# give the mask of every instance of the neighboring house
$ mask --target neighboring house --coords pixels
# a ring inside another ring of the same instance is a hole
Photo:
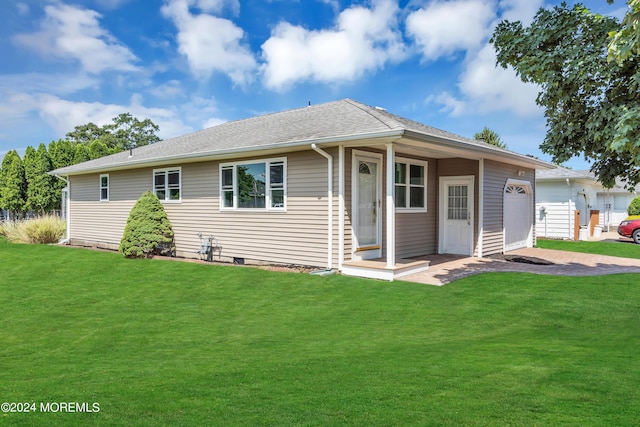
[[[68,237],[72,243],[117,249],[131,207],[144,191],[152,190],[160,198],[172,223],[178,256],[195,257],[199,246],[197,232],[216,235],[227,259],[306,265],[338,270],[344,273],[388,280],[428,268],[428,261],[416,261],[415,257],[437,253],[484,256],[533,245],[535,168],[549,168],[549,163],[439,130],[348,99],[228,123],[126,152],[59,169],[51,173],[68,180]]]
[[[586,236],[593,236],[595,227],[599,226],[606,230],[614,230],[620,222],[627,217],[627,208],[636,195],[636,191],[629,191],[624,188],[624,182],[618,181],[612,189],[605,189],[597,180],[594,174],[589,171],[575,171],[559,167],[551,170],[539,170],[536,174],[536,233],[538,237],[559,238],[577,240],[579,236],[579,230],[581,226],[587,229]]]

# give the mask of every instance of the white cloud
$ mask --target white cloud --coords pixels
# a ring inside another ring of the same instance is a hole
[[[478,48],[486,38],[490,30],[489,24],[495,18],[494,2],[489,0],[457,0],[448,2],[439,1],[433,2],[427,7],[411,13],[407,18],[406,25],[408,35],[412,37],[422,52],[424,59],[429,60],[434,60],[440,57],[450,55],[457,51],[463,51]]]
[[[499,21],[498,15],[500,12],[502,18],[512,20],[520,20],[528,25],[542,4],[542,0],[501,0],[499,4],[484,3],[490,13],[483,20],[483,29],[477,28],[471,31],[480,37],[476,43],[460,41],[450,44],[466,51],[462,72],[460,73],[457,86],[459,94],[448,92],[428,96],[426,102],[443,105],[443,111],[448,111],[451,116],[458,116],[472,114],[487,114],[497,111],[509,111],[519,116],[526,117],[541,116],[541,109],[534,103],[539,89],[536,85],[523,83],[512,68],[504,69],[496,65],[496,54],[493,46],[487,42],[494,27]],[[424,55],[432,59],[448,51],[442,43],[431,50]]]
[[[21,34],[14,37],[15,42],[34,50],[45,56],[52,56],[60,59],[78,61],[84,70],[90,73],[98,74],[106,70],[133,71],[137,69],[132,63],[137,60],[136,56],[125,46],[121,44],[107,31],[100,26],[99,22],[100,14],[94,11],[64,4],[53,4],[45,7],[46,16],[40,24],[40,31],[32,34]]]
[[[390,0],[378,0],[373,2],[373,8],[354,6],[341,12],[333,29],[313,31],[285,22],[278,24],[267,41],[262,45],[263,55],[266,62],[262,68],[265,85],[271,89],[282,90],[300,81],[309,80],[330,83],[338,81],[350,81],[361,76],[366,72],[380,69],[388,62],[399,61],[405,58],[405,49],[401,35],[397,29],[397,4]]]
[[[119,7],[123,4],[132,0],[97,0],[97,3],[102,7],[108,9],[115,9]]]
[[[484,113],[502,110],[508,110],[520,116],[530,116],[539,115],[542,110],[534,103],[539,89],[537,85],[523,83],[512,68],[504,69],[496,65],[496,58],[493,46],[488,44],[476,55],[467,62],[465,69],[460,77],[459,87],[461,91],[475,106],[475,110]]]
[[[537,12],[544,4],[544,0],[500,0],[499,7],[503,12],[501,18],[511,21],[515,21],[518,20],[522,22],[524,26],[528,26],[532,21]]]
[[[155,86],[148,91],[156,97],[162,99],[173,99],[186,96],[182,88],[180,81],[176,80],[171,80],[159,85]]]
[[[244,36],[244,31],[229,20],[204,13],[197,15],[191,13],[190,6],[195,5],[206,11],[213,11],[218,12],[229,2],[222,0],[201,0],[197,2],[186,0],[171,0],[161,8],[163,15],[172,20],[178,29],[178,51],[186,57],[191,70],[198,77],[207,78],[214,72],[221,72],[227,74],[235,84],[244,85],[250,82],[257,65],[252,53],[249,49],[241,43]],[[230,6],[238,7],[237,2],[233,1]]]
[[[320,0],[321,2],[326,4],[331,7],[334,12],[337,13],[339,12],[340,4],[338,0]]]
[[[184,134],[193,131],[192,127],[184,123],[179,116],[179,112],[173,109],[146,107],[142,105],[141,95],[133,94],[128,105],[110,104],[95,102],[73,101],[49,94],[29,94],[21,93],[12,95],[6,104],[0,104],[0,112],[13,111],[23,119],[35,114],[55,132],[56,138],[62,138],[76,126],[92,122],[100,126],[111,123],[113,118],[124,112],[128,112],[140,119],[149,118],[160,127],[159,136],[164,139]],[[15,111],[17,106],[21,107],[19,112]]]
[[[43,73],[30,72],[32,73],[12,74],[3,74],[0,79],[0,97],[6,97],[15,92],[30,93],[45,92],[60,95],[66,95],[74,93],[87,88],[95,88],[99,86],[101,82],[97,77],[91,75],[83,74]]]
[[[190,0],[189,2],[206,13],[221,14],[227,6],[231,10],[234,15],[238,14],[240,10],[240,5],[239,0]]]
[[[30,10],[30,6],[27,4],[22,2],[18,2],[17,4],[16,2],[16,7],[17,11],[20,16],[25,16],[29,14]]]
[[[466,103],[456,98],[447,92],[443,92],[437,95],[431,95],[426,98],[425,103],[428,104],[432,104],[433,103],[442,105],[442,107],[439,111],[444,113],[448,113],[452,116],[459,116],[465,113],[466,109]]]

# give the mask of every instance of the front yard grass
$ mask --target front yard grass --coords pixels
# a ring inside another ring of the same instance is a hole
[[[601,277],[556,277],[509,273],[480,274],[442,287],[400,282],[391,283],[337,276],[326,277],[160,260],[126,260],[119,254],[50,246],[14,245],[0,239],[0,402],[98,402],[99,413],[0,413],[0,425],[279,425],[446,425],[500,426],[559,425],[637,425],[640,421],[640,275],[629,274]]]
[[[640,246],[629,240],[623,240],[610,242],[604,241],[570,241],[566,240],[536,239],[536,246],[541,248],[550,249],[561,250],[585,253],[640,259]]]

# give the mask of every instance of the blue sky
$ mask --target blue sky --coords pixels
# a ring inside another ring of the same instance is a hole
[[[488,41],[496,24],[502,19],[520,20],[528,24],[539,7],[549,7],[560,2],[537,0],[259,0],[16,0],[1,0],[0,13],[0,154],[59,139],[78,125],[93,122],[101,126],[125,111],[141,119],[150,118],[160,126],[159,137],[166,139],[227,121],[346,98],[350,98],[469,138],[486,126],[497,132],[512,150],[550,160],[538,147],[546,134],[543,113],[535,104],[536,86],[522,84],[511,70],[496,69],[494,51]],[[627,7],[624,1],[589,0],[581,2],[595,12],[622,17]],[[589,168],[580,157],[566,163],[575,169]]]

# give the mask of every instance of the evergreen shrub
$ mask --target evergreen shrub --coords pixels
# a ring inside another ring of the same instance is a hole
[[[627,209],[628,211],[629,216],[640,215],[640,196],[639,196],[635,198],[634,198]]]
[[[132,258],[147,258],[157,255],[173,254],[175,252],[174,235],[171,224],[162,205],[157,197],[152,192],[148,191],[143,194],[138,200],[131,211],[121,240],[119,250],[125,257]]]

